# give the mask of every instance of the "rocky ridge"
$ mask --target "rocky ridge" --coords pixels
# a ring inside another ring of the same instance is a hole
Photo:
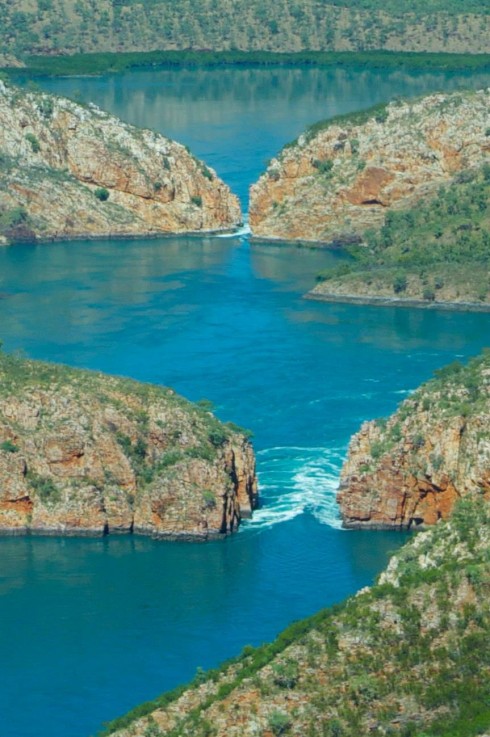
[[[490,630],[489,586],[490,508],[478,500],[465,499],[454,512],[452,519],[414,537],[390,562],[377,584],[356,594],[345,603],[289,627],[273,643],[256,649],[247,646],[240,657],[207,674],[198,674],[193,683],[136,708],[133,712],[109,724],[103,733],[126,737],[268,737],[283,735],[302,737],[381,737],[388,735],[471,736],[484,733],[490,722],[490,655],[487,643]]]
[[[408,528],[420,525],[430,525],[451,515],[456,500],[474,494],[490,501],[490,353],[485,352],[482,356],[471,360],[466,367],[456,363],[437,372],[435,378],[424,385],[402,403],[398,410],[387,419],[366,422],[351,440],[347,459],[342,470],[338,497],[344,526],[370,528]]]
[[[295,4],[265,0],[222,0],[218,3],[185,0],[178,5],[164,0],[98,0],[97,4],[89,0],[18,0],[13,4],[7,0],[0,0],[0,14],[4,31],[0,40],[0,53],[18,60],[29,54],[63,54],[103,52],[131,52],[158,49],[239,49],[249,51],[354,50],[379,49],[424,52],[488,53],[489,9],[487,0],[425,0],[397,0],[348,0],[317,3],[313,0],[296,0]]]
[[[185,147],[153,131],[139,129],[124,123],[93,105],[83,106],[69,100],[39,93],[21,91],[0,81],[0,231],[6,241],[84,237],[114,235],[121,236],[227,230],[235,228],[242,220],[238,200],[212,170],[191,155]]]
[[[168,389],[87,371],[26,360],[0,353],[0,533],[91,534],[135,532],[176,539],[206,539],[227,534],[236,530],[242,518],[250,516],[257,502],[254,453],[246,435],[237,428],[219,422],[208,409],[191,404]]]
[[[413,206],[434,194],[440,186],[449,183],[458,172],[482,165],[490,153],[489,120],[490,90],[482,90],[476,93],[435,94],[413,101],[395,102],[353,115],[348,115],[313,126],[294,143],[284,148],[278,157],[273,159],[250,193],[250,223],[253,235],[258,238],[330,244],[362,243],[367,230],[381,228],[388,212]]]

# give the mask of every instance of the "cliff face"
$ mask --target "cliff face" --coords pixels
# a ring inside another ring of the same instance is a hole
[[[490,354],[486,354],[463,367],[456,364],[438,372],[437,378],[424,385],[401,405],[397,412],[386,420],[366,422],[351,440],[347,459],[342,470],[338,499],[344,524],[348,527],[400,528],[423,524],[429,525],[449,516],[457,499],[474,493],[490,501]]]
[[[347,249],[353,258],[337,267],[324,272],[317,277],[318,284],[306,296],[311,299],[396,306],[441,307],[489,311],[490,307],[490,281],[487,267],[490,257],[490,166],[486,165],[461,171],[447,187],[440,188],[436,194],[410,209],[389,212],[381,229],[366,233],[367,248],[352,247]]]
[[[84,107],[68,100],[39,93],[23,92],[0,83],[0,212],[0,225],[5,237],[11,240],[29,239],[35,236],[45,239],[83,236],[157,234],[173,232],[210,231],[234,228],[242,221],[238,200],[212,170],[196,159],[181,145],[149,130],[141,130],[120,121],[92,105]]]
[[[247,646],[240,657],[205,676],[198,675],[193,683],[142,706],[109,724],[103,735],[114,734],[120,737],[206,737],[249,737],[283,735],[322,737],[383,737],[387,735],[479,735],[490,722],[489,655],[490,609],[488,596],[490,532],[489,507],[465,500],[448,524],[442,524],[417,535],[392,560],[376,586],[363,590],[336,609],[323,611],[308,620],[294,624],[273,643],[256,649]]]
[[[0,532],[11,533],[97,534],[134,531],[161,537],[203,539],[229,533],[237,529],[241,518],[250,516],[257,500],[254,454],[251,445],[241,432],[221,423],[209,412],[178,397],[172,390],[65,367],[23,360],[0,354]]]
[[[490,138],[487,134],[490,94],[489,90],[476,93],[454,94],[436,94],[413,102],[393,103],[383,107],[316,125],[300,137],[296,143],[285,148],[251,189],[250,204],[250,223],[253,235],[262,238],[330,243],[362,242],[366,230],[381,228],[388,212],[413,206],[436,192],[440,186],[451,181],[457,172],[483,164],[490,152]]]

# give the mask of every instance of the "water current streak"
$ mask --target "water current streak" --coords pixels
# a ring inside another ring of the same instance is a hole
[[[341,528],[341,523],[335,498],[342,461],[345,456],[345,448],[330,448],[289,446],[291,447],[275,447],[259,451],[257,455],[262,507],[254,513],[253,520],[247,522],[246,527],[261,528],[284,522],[304,513],[312,514],[319,522],[334,528]]]

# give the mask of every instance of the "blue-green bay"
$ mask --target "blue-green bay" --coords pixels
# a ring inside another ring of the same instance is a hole
[[[341,599],[369,583],[404,537],[395,533],[344,532],[340,529],[334,498],[339,470],[350,437],[363,420],[387,414],[438,366],[475,353],[487,342],[489,315],[313,303],[300,299],[321,269],[342,256],[337,252],[252,244],[243,236],[113,240],[14,246],[0,250],[0,335],[7,350],[22,350],[32,357],[53,360],[169,385],[191,399],[210,398],[219,416],[253,430],[263,506],[237,535],[222,542],[202,544],[164,543],[132,536],[98,539],[0,538],[0,686],[1,734],[9,737],[89,737],[107,720],[191,677],[198,666],[209,667],[239,652],[243,646],[269,640],[291,621]],[[489,85],[490,76],[375,70],[237,69],[139,72],[111,77],[43,80],[45,89],[94,101],[133,122],[154,127],[186,143],[218,171],[246,203],[246,191],[271,156],[311,122],[399,95],[418,95],[434,89]]]

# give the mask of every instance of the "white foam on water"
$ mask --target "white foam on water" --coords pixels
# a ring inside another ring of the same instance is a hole
[[[262,504],[261,508],[255,511],[251,520],[245,522],[245,527],[256,529],[265,528],[288,521],[302,514],[311,514],[321,523],[340,530],[341,524],[338,508],[335,499],[338,486],[341,463],[345,455],[345,448],[328,449],[316,447],[279,446],[257,452],[258,462],[259,490]]]
[[[251,230],[249,224],[247,215],[246,217],[245,215],[244,220],[242,227],[232,232],[226,233],[216,234],[216,237],[221,238],[233,238],[246,236],[251,234]]]

